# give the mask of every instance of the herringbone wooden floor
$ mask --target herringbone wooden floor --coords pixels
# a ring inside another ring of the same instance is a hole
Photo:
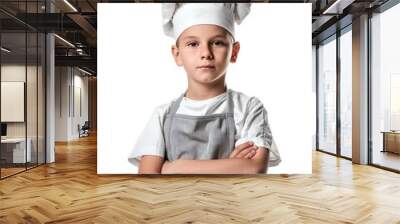
[[[156,176],[97,176],[96,171],[96,139],[94,136],[66,144],[56,144],[56,163],[39,167],[0,181],[0,223],[212,223],[383,223],[400,223],[400,175],[368,166],[353,165],[351,162],[318,152],[313,152],[313,175],[231,176]]]

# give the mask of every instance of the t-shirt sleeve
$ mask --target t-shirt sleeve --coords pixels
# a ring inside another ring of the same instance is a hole
[[[162,107],[158,107],[160,108],[155,109],[145,127],[139,136],[130,155],[129,154],[128,161],[138,167],[141,156],[146,155],[152,155],[157,156],[164,157],[165,149],[165,143],[163,133],[163,120],[165,111]]]
[[[272,135],[268,121],[268,117],[267,112],[262,103],[258,98],[252,97],[249,101],[247,105],[246,111],[243,118],[243,125],[239,133],[239,138],[235,144],[236,146],[243,143],[247,141],[253,141],[257,146],[266,148],[270,151],[269,155],[269,159],[268,166],[275,166],[279,164],[281,160],[279,152]]]

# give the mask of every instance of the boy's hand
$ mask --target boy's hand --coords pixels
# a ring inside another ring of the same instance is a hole
[[[231,153],[229,157],[230,158],[239,158],[250,159],[255,155],[256,155],[257,146],[255,146],[253,142],[248,141],[237,146],[235,148]]]

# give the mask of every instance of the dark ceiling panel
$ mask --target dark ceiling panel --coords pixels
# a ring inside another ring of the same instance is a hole
[[[42,32],[59,32],[78,31],[82,28],[78,25],[71,19],[67,15],[69,14],[53,13],[43,13],[39,14],[35,13],[19,13],[15,16],[19,19],[34,27],[38,30]]]

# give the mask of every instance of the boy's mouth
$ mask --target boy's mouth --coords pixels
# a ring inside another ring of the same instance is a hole
[[[199,66],[196,68],[201,69],[215,69],[215,66],[209,65],[202,65],[204,66]]]

